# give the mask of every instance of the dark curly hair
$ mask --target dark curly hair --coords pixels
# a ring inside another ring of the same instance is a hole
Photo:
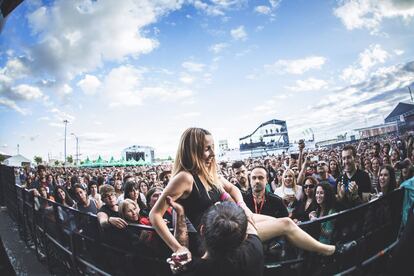
[[[244,210],[232,202],[225,202],[212,206],[207,210],[203,216],[201,225],[202,225],[201,231],[203,238],[205,247],[209,253],[209,256],[213,259],[225,259],[230,260],[233,254],[232,254],[242,243],[246,236],[248,222]]]

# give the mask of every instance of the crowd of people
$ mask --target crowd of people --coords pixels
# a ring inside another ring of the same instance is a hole
[[[82,212],[96,214],[102,228],[109,232],[125,229],[129,223],[134,223],[153,226],[158,236],[146,235],[145,239],[162,241],[173,253],[170,263],[174,272],[187,273],[213,269],[209,264],[214,260],[226,260],[239,270],[252,262],[263,266],[262,262],[244,258],[242,264],[231,256],[235,249],[248,248],[246,252],[253,251],[263,254],[257,241],[264,241],[276,236],[283,235],[297,247],[325,255],[331,255],[345,248],[331,245],[335,225],[331,220],[321,224],[318,242],[299,228],[297,224],[336,213],[388,194],[414,175],[414,137],[408,133],[400,136],[392,135],[361,140],[335,147],[319,149],[307,149],[304,141],[299,141],[299,153],[273,155],[234,161],[216,161],[212,136],[208,131],[197,128],[189,128],[182,136],[174,163],[168,165],[116,168],[81,168],[47,167],[40,165],[34,170],[28,167],[17,171],[22,184],[37,197],[42,197]],[[203,260],[196,268],[185,270],[184,266],[193,256]],[[199,233],[191,245],[186,239],[189,233]],[[214,207],[217,202],[227,202],[221,207]],[[176,227],[175,235],[169,230]],[[177,256],[185,256],[184,261],[180,260]]]

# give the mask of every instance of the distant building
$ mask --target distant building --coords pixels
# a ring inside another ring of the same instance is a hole
[[[147,162],[154,163],[155,159],[154,150],[154,148],[146,146],[133,145],[133,146],[127,148],[122,151],[121,156],[127,161],[133,159],[137,161],[142,160]]]
[[[239,139],[240,148],[240,152],[245,155],[249,155],[253,157],[266,155],[275,153],[282,150],[287,150],[289,147],[289,139],[286,121],[273,119],[263,123],[258,127],[250,134],[246,136]]]
[[[341,145],[345,143],[347,143],[360,139],[359,133],[355,130],[353,131],[346,132],[343,134],[337,135],[337,137],[332,139],[324,140],[316,142],[315,145],[316,148],[325,147],[331,147]]]
[[[392,122],[383,124],[379,125],[376,125],[368,127],[356,129],[354,130],[359,132],[359,135],[361,139],[368,138],[380,135],[388,134],[397,132],[397,123],[395,122]]]
[[[219,150],[220,152],[227,151],[229,149],[228,145],[228,141],[226,140],[219,140]]]
[[[32,164],[31,160],[19,154],[16,155],[11,157],[10,157],[4,160],[3,163],[5,165],[15,167],[20,167],[29,166]]]
[[[411,115],[414,115],[414,104],[402,103],[401,101],[394,109],[385,119],[385,123],[398,122],[405,121],[405,118]]]
[[[404,103],[400,102],[394,109],[385,119],[385,123],[389,123],[393,122],[396,123],[397,128],[397,132],[403,133],[404,132],[410,130],[414,130],[414,104]]]
[[[8,158],[12,156],[10,155],[0,151],[0,159],[3,160],[7,159]]]

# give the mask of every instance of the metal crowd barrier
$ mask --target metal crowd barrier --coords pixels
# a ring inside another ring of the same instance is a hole
[[[52,274],[97,275],[172,275],[165,260],[171,252],[151,227],[139,225],[129,225],[126,230],[102,230],[95,215],[83,213],[40,197],[33,197],[31,193],[15,183],[13,168],[0,166],[0,191],[3,195],[10,215],[18,224],[20,236],[28,246],[34,247],[38,259],[46,264]],[[265,243],[265,275],[327,275],[339,273],[375,274],[386,269],[382,258],[397,241],[401,218],[403,190],[400,189],[366,204],[313,221],[300,224],[302,228],[318,240],[323,223],[333,223],[334,227],[328,236],[330,244],[344,243],[354,240],[358,243],[352,251],[345,255],[334,257],[326,257],[296,249],[282,238]],[[142,235],[148,237],[143,240]]]

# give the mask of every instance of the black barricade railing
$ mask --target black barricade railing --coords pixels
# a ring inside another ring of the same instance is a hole
[[[278,257],[283,256],[276,262],[268,262],[266,266],[270,276],[275,269],[279,272],[290,272],[295,271],[300,275],[320,274],[324,275],[338,273],[342,271],[348,271],[370,269],[372,273],[372,267],[364,268],[364,266],[368,266],[367,259],[373,261],[375,256],[379,257],[378,253],[385,249],[390,247],[398,238],[398,234],[401,222],[401,217],[403,190],[399,189],[388,195],[350,209],[328,216],[321,218],[311,222],[301,223],[300,227],[317,239],[330,244],[340,244],[352,241],[356,241],[357,245],[352,251],[344,255],[334,259],[323,257],[293,249],[288,244],[280,247],[276,254],[270,250],[269,254],[274,255]],[[321,229],[325,230],[321,236]],[[384,269],[384,267],[377,267],[377,269]],[[283,254],[279,253],[283,250]]]
[[[34,198],[30,192],[15,184],[14,177],[9,177],[4,181],[4,174],[13,174],[13,170],[1,168],[3,190],[7,191],[5,199],[11,217],[16,219],[21,237],[30,245],[34,245],[39,260],[46,261],[51,273],[76,274],[122,275],[169,275],[170,271],[165,260],[171,252],[157,235],[152,227],[137,225],[130,225],[124,230],[103,231],[95,215],[86,214],[40,197]],[[357,270],[360,272],[372,268],[371,264],[379,257],[382,250],[390,248],[397,239],[401,218],[403,190],[396,190],[390,194],[354,208],[310,222],[299,224],[302,228],[316,238],[320,239],[321,227],[329,223],[333,225],[331,231],[324,231],[325,241],[331,244],[343,243],[354,240],[358,242],[356,248],[348,254],[337,258],[329,258],[296,249],[282,238],[274,240],[266,244],[265,275],[289,275],[293,274],[302,275],[332,274],[345,271],[349,272]]]
[[[33,204],[35,223],[35,244],[39,258],[46,258],[51,272],[56,273],[66,273],[85,274],[92,273],[116,275],[136,275],[137,264],[142,275],[169,275],[169,268],[164,260],[171,254],[169,250],[156,234],[152,227],[143,225],[131,224],[124,230],[111,229],[106,231],[102,231],[96,216],[91,214],[86,214],[40,197],[36,197]],[[30,195],[25,189],[23,193]]]

